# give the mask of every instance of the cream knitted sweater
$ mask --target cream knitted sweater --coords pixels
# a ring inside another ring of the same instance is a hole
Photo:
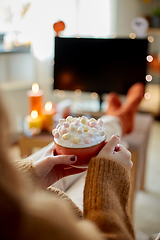
[[[128,212],[128,204],[130,183],[128,173],[123,166],[116,162],[106,159],[101,159],[96,157],[91,159],[88,169],[84,191],[84,210],[83,215],[76,205],[68,198],[66,194],[57,189],[48,188],[49,191],[43,191],[32,186],[37,184],[39,180],[35,177],[32,165],[32,161],[27,159],[19,161],[16,167],[20,170],[14,169],[18,173],[21,169],[23,181],[25,182],[23,190],[14,189],[10,187],[6,188],[4,185],[0,184],[0,222],[1,226],[0,235],[0,239],[12,239],[21,240],[25,239],[42,240],[48,240],[52,239],[61,240],[96,240],[107,239],[130,240],[134,239],[134,232]]]

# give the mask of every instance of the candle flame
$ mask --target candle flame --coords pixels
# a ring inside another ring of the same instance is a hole
[[[32,84],[32,90],[35,94],[36,93],[39,91],[39,85],[37,83],[33,83],[35,84]]]
[[[34,109],[31,113],[31,117],[34,119],[36,119],[38,116],[38,112],[35,110]]]
[[[47,102],[45,105],[45,109],[46,111],[50,111],[52,108],[52,102]]]

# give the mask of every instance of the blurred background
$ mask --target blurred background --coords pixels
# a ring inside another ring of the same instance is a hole
[[[28,107],[26,95],[26,91],[31,88],[32,84],[36,81],[44,92],[45,101],[58,102],[68,97],[66,93],[61,91],[59,94],[53,92],[53,87],[54,43],[55,33],[53,29],[53,24],[58,21],[63,21],[65,24],[65,29],[59,36],[76,37],[86,37],[109,38],[121,37],[128,38],[135,38],[136,34],[132,28],[131,24],[134,18],[138,17],[142,17],[146,18],[149,24],[147,35],[150,43],[149,48],[149,53],[154,55],[156,63],[158,62],[158,67],[154,68],[148,70],[148,76],[147,80],[149,83],[146,87],[146,96],[147,101],[142,101],[142,107],[143,111],[152,112],[155,116],[159,116],[160,112],[159,93],[159,61],[158,59],[160,47],[160,34],[159,23],[153,20],[154,16],[157,20],[160,18],[160,2],[157,0],[117,0],[86,0],[48,0],[44,1],[32,0],[0,0],[0,85],[3,92],[5,92],[6,100],[10,106],[10,110],[12,114],[12,130],[15,134],[17,130],[17,116],[21,115],[23,118],[28,112]],[[70,94],[70,97],[75,97],[74,94]]]
[[[56,34],[53,28],[53,24],[62,20],[65,24],[65,30],[59,33],[61,37],[68,37],[109,38],[126,38],[135,39],[137,36],[132,24],[133,20],[138,17],[142,17],[149,23],[145,33],[149,43],[147,63],[146,90],[144,97],[139,110],[146,113],[151,113],[155,120],[151,131],[147,156],[147,167],[146,174],[145,191],[140,191],[136,197],[135,212],[134,218],[136,229],[144,232],[149,235],[159,231],[160,213],[160,179],[159,158],[160,114],[160,0],[57,0],[0,0],[0,84],[1,94],[4,94],[7,109],[10,114],[12,143],[17,143],[22,130],[20,122],[29,112],[28,106],[27,91],[31,89],[33,83],[37,83],[44,92],[44,102],[49,101],[55,104],[67,99],[74,100],[78,98],[80,100],[87,99],[96,100],[98,95],[80,92],[76,93],[68,93],[64,91],[55,91],[53,87],[54,47]],[[14,158],[20,157],[20,151],[17,147],[13,147],[11,153]]]

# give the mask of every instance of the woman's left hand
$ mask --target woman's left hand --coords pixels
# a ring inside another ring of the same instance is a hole
[[[70,165],[74,163],[75,163],[77,159],[78,158],[74,155],[57,155],[55,149],[54,144],[50,146],[42,156],[40,159],[33,163],[33,168],[34,166],[35,173],[40,179],[42,188],[46,188],[60,179],[67,176],[83,172],[87,169],[75,168]]]

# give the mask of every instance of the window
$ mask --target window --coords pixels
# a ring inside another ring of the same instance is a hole
[[[47,0],[43,1],[35,0],[0,0],[0,10],[2,14],[0,14],[0,22],[3,27],[4,32],[10,31],[15,32],[19,31],[29,38],[31,39],[31,54],[34,60],[33,66],[30,70],[28,81],[33,81],[42,76],[44,80],[48,70],[45,64],[41,66],[40,62],[46,63],[52,59],[53,55],[53,41],[54,37],[53,24],[60,20],[64,21],[66,27],[62,34],[64,36],[76,36],[76,35],[84,37],[106,37],[111,36],[115,33],[116,5],[116,0]],[[16,77],[19,82],[22,77],[24,82],[26,80],[26,74],[24,77],[21,75]],[[15,81],[15,76],[10,76],[10,81]],[[7,81],[2,78],[0,75],[0,81]],[[8,72],[7,64],[4,71]],[[26,65],[24,60],[24,67],[26,70]],[[44,74],[41,74],[42,70]],[[10,63],[12,66],[12,61]]]

